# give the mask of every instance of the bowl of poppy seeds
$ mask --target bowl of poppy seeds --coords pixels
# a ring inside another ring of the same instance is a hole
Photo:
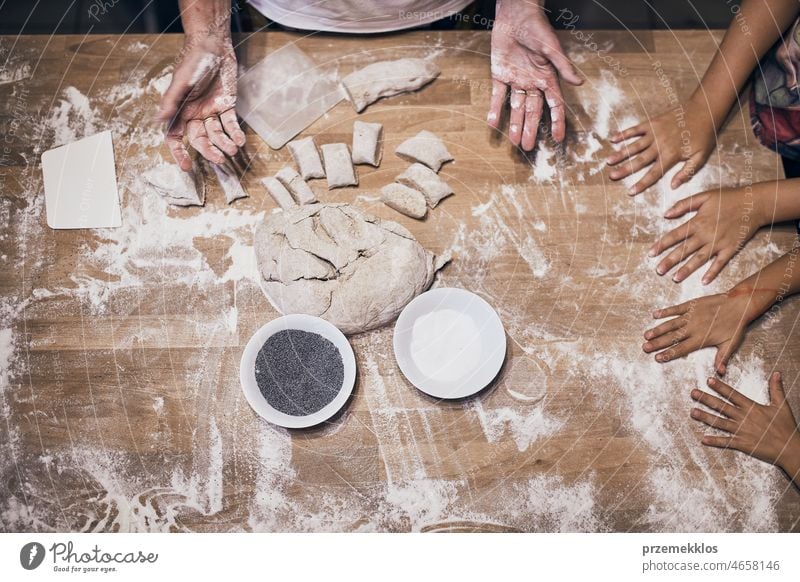
[[[242,355],[240,370],[241,385],[248,403],[265,420],[285,428],[302,428],[314,426],[331,418],[346,404],[354,386],[356,370],[354,353],[348,341],[339,329],[321,318],[299,313],[280,317],[262,326],[249,340]]]

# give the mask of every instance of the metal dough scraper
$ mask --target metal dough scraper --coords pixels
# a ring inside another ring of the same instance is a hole
[[[290,43],[271,53],[240,76],[238,82],[237,112],[272,149],[279,149],[343,99],[336,71],[332,68],[319,66],[294,44]]]

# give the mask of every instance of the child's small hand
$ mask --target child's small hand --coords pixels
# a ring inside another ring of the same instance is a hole
[[[775,372],[769,380],[770,404],[764,405],[756,403],[720,380],[709,378],[708,386],[722,396],[724,400],[695,388],[691,393],[692,399],[723,415],[718,416],[697,408],[692,409],[691,417],[707,425],[727,432],[730,436],[705,435],[701,441],[706,446],[735,449],[780,467],[794,480],[800,472],[800,435],[795,418],[785,396],[780,373]]]
[[[710,116],[703,112],[708,106],[689,103],[682,108],[667,112],[653,119],[617,133],[611,137],[611,142],[615,144],[628,139],[639,136],[635,142],[626,145],[607,160],[608,166],[618,166],[610,172],[609,177],[613,180],[621,180],[651,164],[652,166],[642,179],[629,189],[630,195],[636,195],[654,184],[670,169],[681,161],[685,162],[682,168],[672,179],[671,186],[674,190],[688,180],[704,165],[716,144],[716,130]],[[678,125],[681,118],[684,122],[683,126]]]
[[[690,212],[697,212],[690,220],[665,235],[652,246],[649,253],[651,257],[658,256],[672,247],[676,247],[659,264],[656,270],[659,275],[664,275],[681,262],[688,259],[672,278],[676,282],[681,282],[711,259],[715,259],[701,280],[705,284],[712,282],[723,268],[764,223],[752,200],[753,194],[742,187],[704,192],[681,200],[671,207],[664,215],[669,219],[676,219]]]
[[[655,311],[652,316],[656,319],[674,318],[645,332],[644,337],[647,341],[643,345],[643,350],[648,353],[659,352],[655,357],[656,361],[663,363],[685,356],[702,348],[712,346],[716,347],[715,370],[720,374],[725,374],[727,362],[743,341],[745,329],[752,320],[749,315],[749,296],[745,293],[737,292],[735,288],[729,293],[706,296],[675,306]]]

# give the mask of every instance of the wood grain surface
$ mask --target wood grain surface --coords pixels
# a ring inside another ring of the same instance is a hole
[[[345,101],[307,130],[319,144],[350,140],[353,119],[382,122],[386,130],[381,168],[359,167],[360,186],[328,192],[320,180],[311,183],[322,202],[347,202],[405,225],[429,250],[453,255],[435,285],[471,289],[493,304],[505,323],[509,341],[507,362],[498,378],[486,391],[465,402],[437,402],[418,392],[402,377],[392,356],[391,327],[351,338],[360,368],[355,393],[343,412],[323,427],[288,432],[265,424],[250,410],[239,387],[238,362],[244,345],[254,330],[277,315],[261,293],[251,267],[252,229],[275,206],[258,182],[291,161],[287,150],[273,152],[248,129],[248,147],[253,163],[243,181],[252,195],[229,208],[212,178],[205,209],[166,209],[141,185],[140,174],[168,154],[150,120],[183,41],[180,36],[1,37],[0,60],[7,62],[0,86],[0,127],[3,136],[0,192],[0,354],[11,353],[0,365],[0,531],[357,531],[796,531],[800,517],[800,496],[775,468],[735,452],[704,449],[698,442],[704,431],[689,419],[689,390],[712,372],[710,350],[661,367],[640,349],[650,310],[726,288],[790,248],[793,226],[761,231],[712,286],[704,289],[694,278],[680,286],[658,277],[645,251],[668,224],[661,214],[667,201],[705,189],[783,177],[779,158],[755,141],[745,112],[732,113],[706,169],[676,195],[662,183],[633,199],[603,171],[610,130],[661,112],[693,89],[721,37],[721,32],[595,32],[590,41],[564,31],[559,37],[586,81],[581,87],[564,87],[569,131],[563,148],[544,140],[539,151],[526,157],[485,125],[490,91],[488,32],[416,32],[368,37],[263,33],[237,39],[242,63],[249,66],[275,48],[294,41],[314,59],[346,73],[370,62],[407,56],[431,56],[442,68],[442,76],[421,92],[380,101],[358,116]],[[118,232],[50,230],[45,223],[39,155],[52,146],[108,128],[113,129],[124,225]],[[392,148],[424,128],[443,137],[456,160],[441,171],[456,192],[419,223],[376,202],[376,191],[406,168]],[[732,381],[753,395],[763,390],[770,370],[782,370],[791,403],[800,411],[798,301],[786,300],[774,321],[755,324],[731,366]]]

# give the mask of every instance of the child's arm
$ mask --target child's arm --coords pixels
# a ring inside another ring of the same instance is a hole
[[[664,275],[679,263],[686,261],[673,277],[674,282],[681,282],[711,259],[712,263],[702,280],[703,284],[711,283],[727,263],[752,237],[758,229],[773,223],[792,220],[800,218],[800,179],[761,182],[749,188],[732,188],[712,190],[688,197],[678,202],[664,214],[669,219],[679,218],[690,212],[697,212],[690,220],[663,236],[650,248],[650,256],[655,257],[673,247],[672,252],[659,263],[656,270],[659,275]]]
[[[691,398],[717,412],[722,416],[709,413],[699,408],[692,409],[691,417],[707,425],[727,432],[730,436],[719,436],[705,435],[701,442],[707,446],[735,449],[781,468],[800,487],[800,433],[794,416],[785,396],[780,373],[775,372],[769,380],[770,404],[764,405],[756,403],[726,384],[714,378],[709,378],[707,385],[726,400],[724,400],[695,388],[691,393]]]
[[[800,291],[800,244],[793,250],[735,286],[727,293],[701,297],[677,306],[655,311],[652,316],[657,319],[674,318],[645,332],[643,350],[648,353],[659,352],[655,357],[656,361],[664,363],[687,355],[702,348],[712,346],[716,347],[715,369],[717,373],[724,374],[730,357],[742,343],[747,326],[767,311],[771,306]]]
[[[638,140],[626,146],[608,159],[608,165],[615,166],[626,163],[610,171],[609,178],[616,180],[622,179],[653,163],[646,175],[629,190],[631,194],[638,194],[655,183],[671,168],[681,161],[685,162],[681,170],[672,178],[673,190],[690,179],[705,163],[714,147],[717,134],[748,78],[762,57],[797,17],[800,7],[796,0],[744,0],[740,12],[730,25],[723,40],[701,82],[688,101],[677,109],[618,133],[610,139],[614,143],[638,136]]]

